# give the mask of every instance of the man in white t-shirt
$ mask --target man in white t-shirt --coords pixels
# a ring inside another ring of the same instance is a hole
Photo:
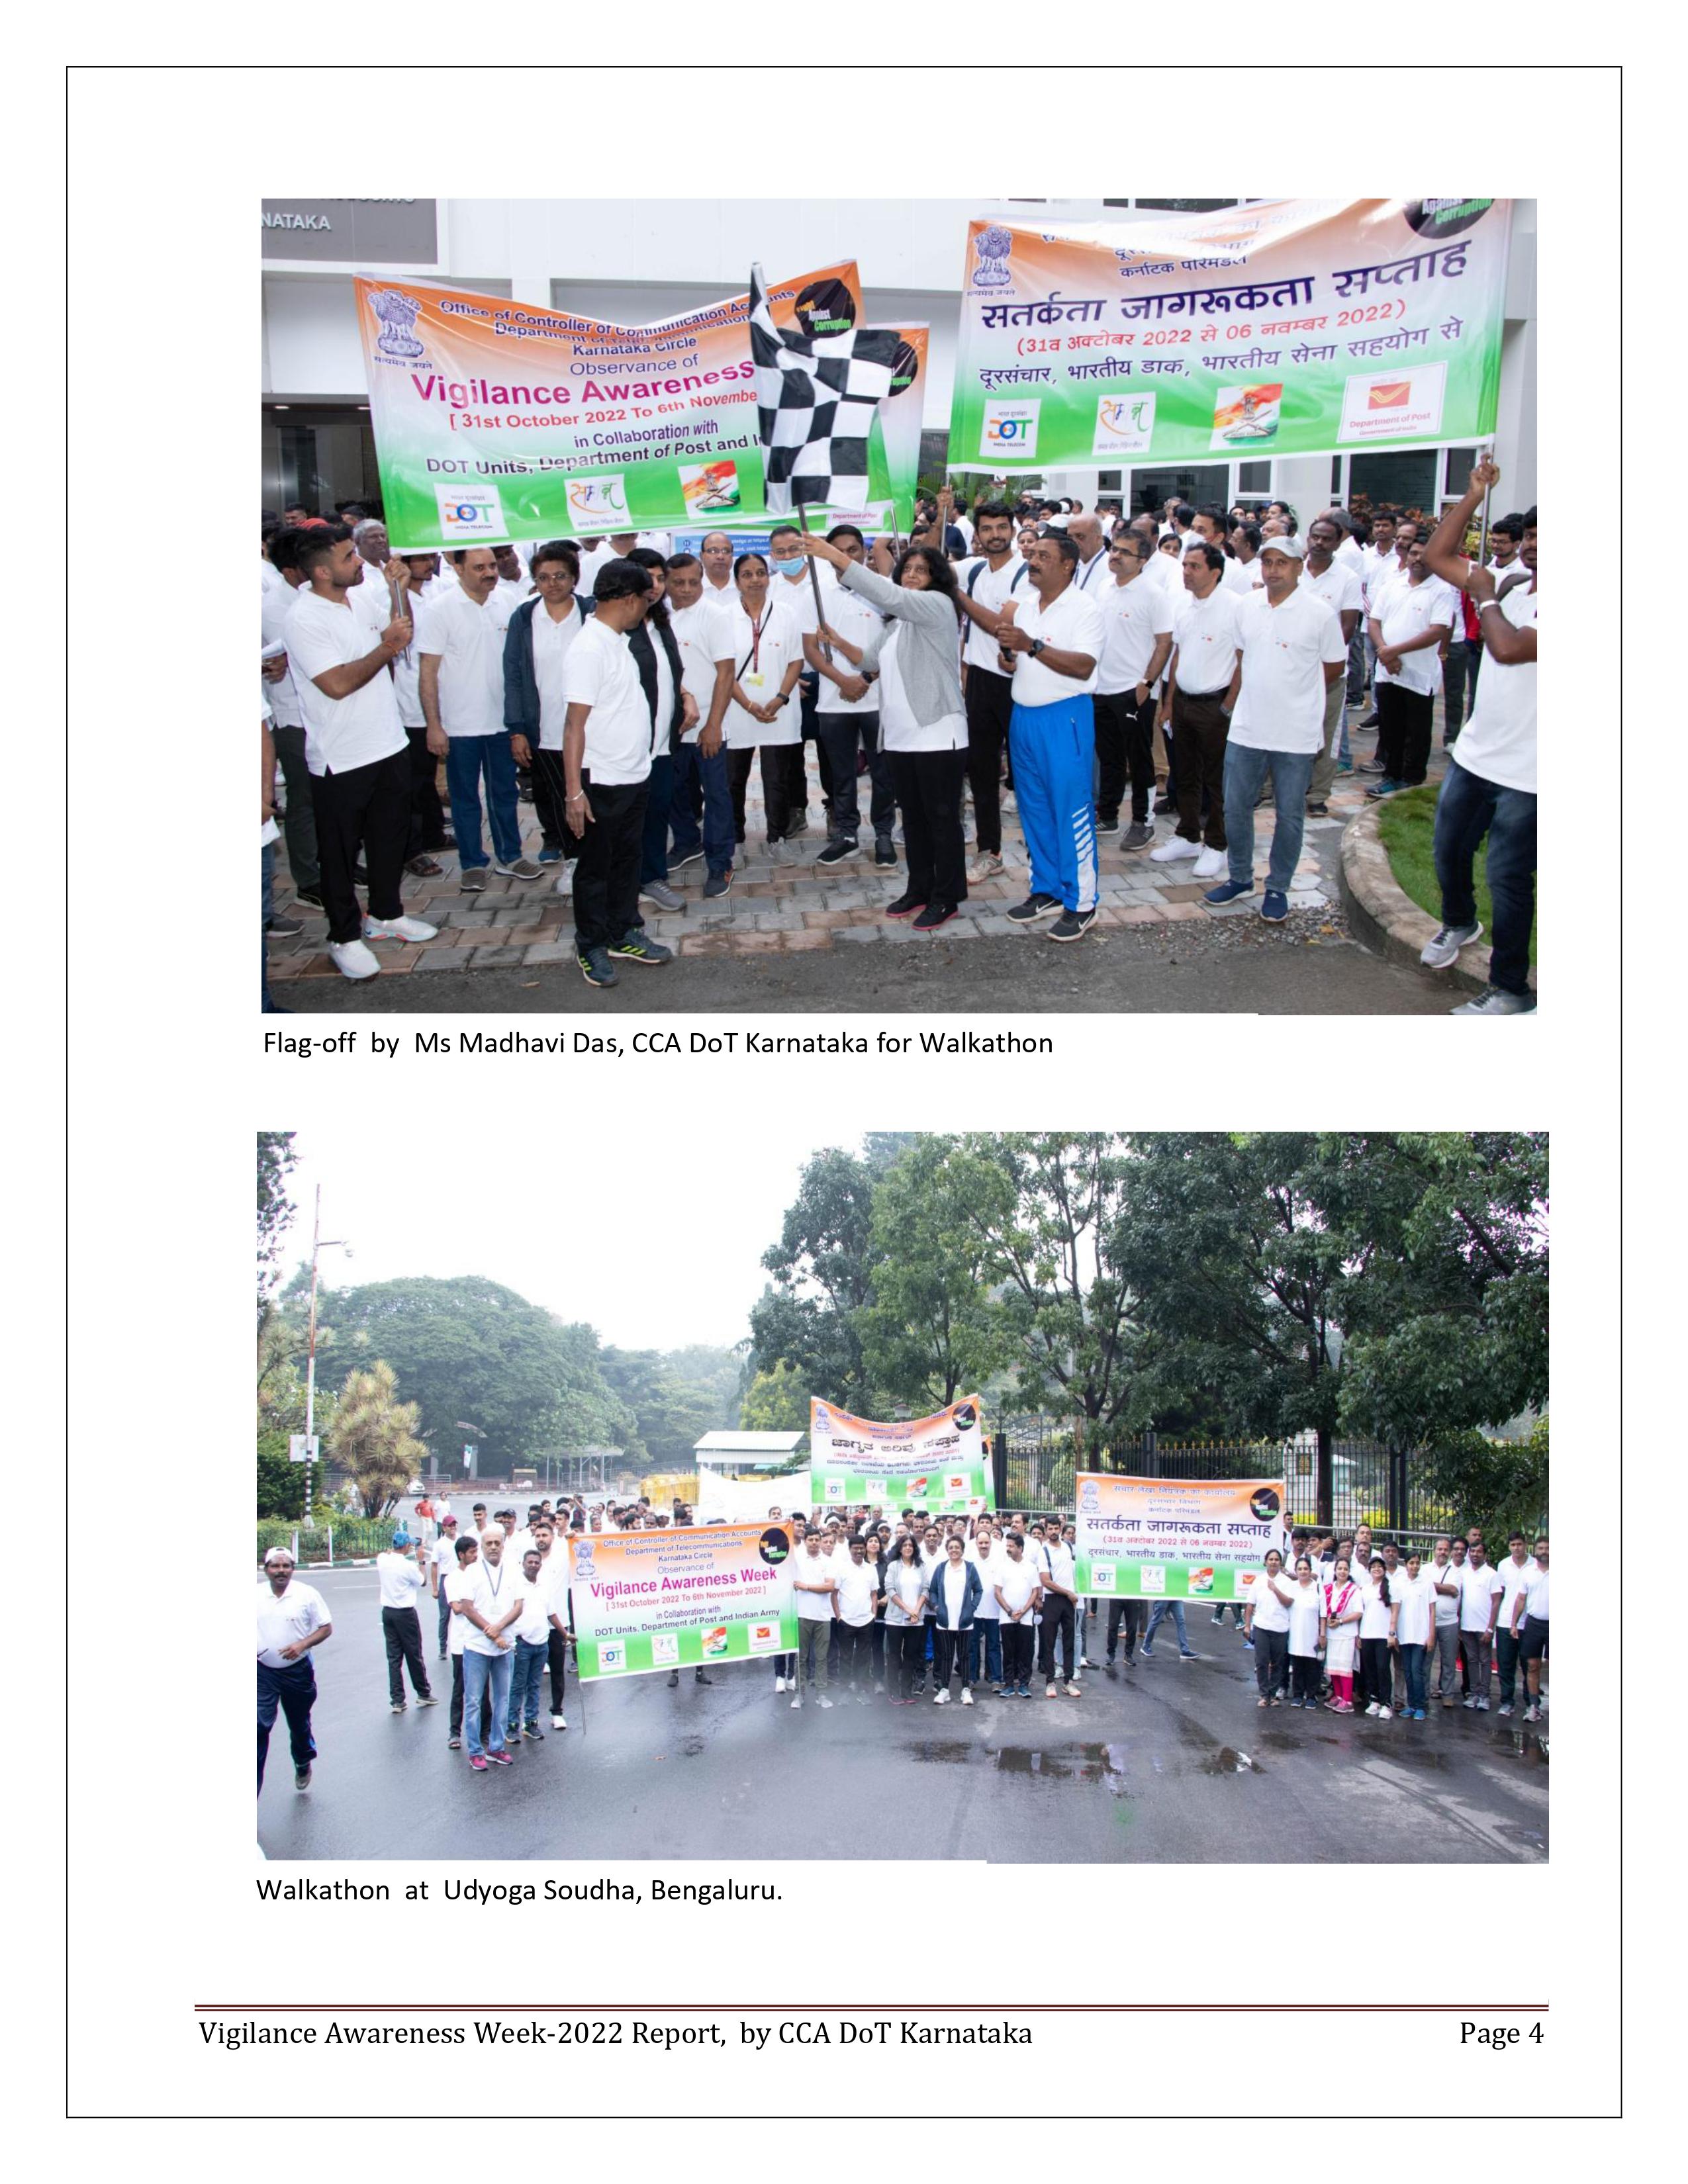
[[[464,1620],[464,1695],[465,1724],[471,1770],[484,1773],[488,1764],[508,1764],[510,1756],[504,1745],[515,1643],[513,1630],[523,1614],[526,1589],[522,1574],[504,1558],[505,1535],[495,1524],[480,1535],[478,1557],[467,1573],[467,1586],[454,1604],[454,1613]],[[482,1698],[490,1708],[490,1722],[483,1728]]]
[[[858,749],[866,756],[870,786],[870,818],[875,841],[875,866],[890,869],[897,861],[893,834],[897,813],[889,768],[880,746],[878,689],[860,674],[862,652],[883,623],[879,611],[828,572],[822,581],[822,617],[833,638],[823,647],[817,626],[806,631],[803,641],[805,661],[817,679],[816,726],[830,785],[828,839],[816,859],[816,867],[830,869],[860,855],[860,798],[857,777]],[[859,566],[866,564],[866,539],[855,525],[840,524],[827,531],[827,541]]]
[[[1083,939],[1095,920],[1098,876],[1093,784],[1095,749],[1093,694],[1104,633],[1100,611],[1074,582],[1080,554],[1070,534],[1055,533],[1038,540],[1029,552],[1030,582],[1000,610],[994,631],[1000,652],[1015,659],[1011,735],[1018,812],[1030,860],[1030,894],[1006,914],[1017,924],[1050,921],[1049,938],[1063,942]]]
[[[283,827],[290,876],[298,900],[319,908],[321,905],[310,772],[307,762],[304,716],[285,648],[285,623],[304,580],[294,550],[307,534],[296,531],[277,531],[270,540],[269,556],[262,565],[265,580],[261,602],[262,688],[271,710],[271,733],[287,793]]]
[[[1529,1702],[1522,1718],[1525,1722],[1539,1720],[1541,1715],[1541,1686],[1548,1649],[1550,1622],[1550,1560],[1548,1539],[1544,1536],[1536,1540],[1532,1570],[1513,1600],[1510,1613],[1511,1630],[1518,1647],[1518,1659],[1524,1668]]]
[[[1473,880],[1475,851],[1486,835],[1485,872],[1494,913],[1488,988],[1482,995],[1456,1008],[1453,1013],[1499,1016],[1533,1012],[1536,1001],[1529,983],[1529,950],[1535,920],[1536,846],[1536,725],[1537,543],[1535,510],[1525,514],[1522,558],[1530,575],[1527,584],[1513,582],[1497,600],[1493,574],[1464,559],[1462,541],[1484,493],[1499,481],[1496,466],[1487,460],[1473,471],[1468,494],[1446,514],[1425,549],[1433,574],[1464,590],[1477,604],[1485,657],[1474,708],[1448,760],[1436,810],[1435,856],[1441,897],[1442,926],[1420,957],[1429,967],[1446,968],[1479,935]]]
[[[964,696],[968,729],[968,777],[973,804],[976,854],[967,875],[971,883],[1000,876],[1003,871],[1000,805],[1002,763],[1012,707],[1013,679],[1003,668],[994,638],[984,626],[969,621],[963,646]],[[1027,588],[1030,571],[1014,545],[1013,515],[1004,502],[994,500],[980,504],[976,510],[975,555],[956,566],[956,585],[967,596],[994,612]]]
[[[1429,1695],[1439,1698],[1445,1708],[1451,1708],[1457,1702],[1458,1652],[1462,1577],[1452,1557],[1452,1540],[1444,1536],[1435,1541],[1431,1561],[1423,1568],[1434,1591],[1434,1628],[1426,1665],[1427,1683],[1433,1674],[1435,1680]]]
[[[487,822],[493,840],[492,871],[526,882],[542,877],[540,866],[522,855],[515,760],[505,716],[504,655],[508,610],[496,595],[499,579],[493,549],[481,547],[455,550],[450,557],[460,588],[430,603],[423,636],[419,684],[432,753],[445,760],[462,892],[484,892],[489,864],[482,830],[482,785],[485,785]]]
[[[410,825],[410,757],[389,669],[415,634],[409,618],[393,619],[372,639],[369,625],[353,610],[348,595],[365,581],[365,566],[343,526],[315,526],[294,551],[303,582],[284,625],[283,638],[304,720],[323,905],[328,917],[328,951],[343,976],[359,980],[378,974],[381,965],[366,943],[372,939],[431,940],[437,928],[404,915],[399,893]],[[368,916],[359,905],[354,882],[361,848],[368,874]]]
[[[560,866],[574,855],[574,842],[565,823],[562,752],[565,705],[563,694],[564,663],[588,618],[586,603],[578,594],[579,557],[572,542],[558,540],[537,546],[530,566],[536,594],[518,604],[510,616],[503,644],[504,717],[516,768],[531,767],[535,811],[542,830],[542,845],[536,861],[542,866]]]
[[[541,1578],[543,1558],[537,1545],[528,1544],[521,1552],[522,1610],[513,1629],[515,1641],[505,1729],[507,1742],[513,1747],[521,1740],[543,1741],[538,1720],[541,1684],[548,1654],[551,1605],[549,1589]]]
[[[1103,619],[1103,647],[1094,699],[1098,772],[1097,831],[1103,838],[1120,832],[1120,805],[1129,777],[1132,822],[1120,844],[1123,852],[1144,849],[1153,842],[1152,798],[1155,779],[1153,746],[1154,692],[1171,655],[1173,618],[1170,594],[1148,575],[1148,564],[1155,558],[1152,547],[1139,538],[1126,535],[1108,549],[1109,582],[1093,595]]]
[[[257,1786],[261,1794],[270,1736],[279,1706],[287,1719],[298,1790],[309,1788],[315,1750],[309,1719],[317,1691],[309,1652],[332,1635],[332,1625],[321,1595],[294,1578],[294,1561],[290,1550],[277,1547],[268,1551],[257,1593]]]
[[[1003,1682],[1000,1631],[1000,1609],[994,1589],[1006,1566],[1006,1552],[997,1540],[991,1520],[982,1516],[977,1522],[973,1543],[967,1548],[967,1558],[978,1571],[983,1591],[975,1613],[970,1656],[970,1676],[974,1684],[987,1683],[1000,1696]]]
[[[1462,1577],[1460,1610],[1461,1643],[1466,1657],[1468,1689],[1463,1705],[1468,1709],[1489,1710],[1491,1650],[1496,1624],[1505,1586],[1498,1569],[1488,1563],[1480,1540],[1472,1544]]]
[[[580,844],[573,892],[577,963],[588,984],[611,988],[619,982],[613,958],[649,967],[671,962],[673,951],[647,936],[638,921],[638,894],[655,723],[627,638],[648,610],[655,593],[650,574],[629,559],[606,563],[594,580],[595,613],[568,655],[565,676],[565,716],[564,762],[566,823]]]
[[[1229,877],[1203,898],[1208,908],[1217,911],[1254,895],[1254,811],[1269,777],[1275,800],[1275,823],[1261,917],[1281,922],[1288,916],[1288,894],[1299,861],[1313,764],[1323,747],[1327,691],[1345,671],[1347,649],[1337,617],[1317,594],[1299,589],[1305,544],[1291,534],[1267,538],[1260,558],[1264,589],[1237,602],[1237,660],[1224,774],[1225,821]]]
[[[1507,1557],[1498,1565],[1502,1585],[1495,1632],[1495,1657],[1500,1686],[1501,1702],[1498,1711],[1502,1717],[1513,1713],[1519,1650],[1518,1641],[1513,1626],[1513,1610],[1517,1602],[1526,1595],[1528,1585],[1536,1568],[1535,1560],[1529,1552],[1524,1535],[1515,1530],[1510,1536]]]
[[[730,610],[735,598],[729,581],[724,598],[713,593],[698,555],[682,552],[671,557],[666,572],[671,627],[681,655],[682,685],[694,704],[697,718],[684,732],[673,757],[673,785],[670,811],[673,844],[668,861],[671,878],[701,861],[705,865],[705,899],[717,900],[730,892],[735,849],[732,797],[721,727],[733,690],[734,657]]]
[[[1174,836],[1149,854],[1158,865],[1194,859],[1194,878],[1212,879],[1228,868],[1223,770],[1238,658],[1236,632],[1241,596],[1223,588],[1224,556],[1207,542],[1195,542],[1171,575],[1181,588],[1173,602],[1172,655],[1157,713],[1157,724],[1171,755],[1171,788],[1175,791],[1178,818]]]
[[[380,1552],[376,1558],[382,1621],[387,1656],[391,1712],[405,1712],[404,1674],[408,1665],[412,1688],[421,1708],[436,1704],[425,1667],[418,1602],[426,1581],[422,1550],[406,1531],[399,1530],[394,1535],[391,1548]]]
[[[1379,716],[1377,755],[1383,775],[1366,790],[1368,799],[1376,801],[1423,783],[1426,777],[1432,738],[1434,700],[1440,679],[1440,652],[1454,628],[1463,625],[1456,591],[1430,573],[1423,545],[1415,541],[1409,548],[1406,577],[1386,587],[1368,625],[1376,658],[1374,694]]]
[[[799,1628],[799,1677],[791,1705],[795,1708],[802,1704],[801,1685],[807,1684],[811,1695],[824,1708],[833,1704],[829,1696],[816,1692],[817,1653],[823,1631],[828,1632],[837,1613],[834,1599],[838,1580],[832,1560],[822,1551],[824,1536],[816,1529],[809,1530],[799,1550],[791,1559],[793,1589]]]
[[[699,557],[704,571],[704,598],[729,609],[736,607],[738,600],[733,577],[734,548],[731,535],[721,530],[706,533],[700,543]]]
[[[436,1604],[438,1658],[447,1659],[450,1607],[447,1590],[448,1581],[457,1568],[455,1548],[459,1535],[457,1519],[448,1506],[436,1500],[437,1535],[430,1553],[430,1594]]]
[[[1318,596],[1337,616],[1348,651],[1348,667],[1351,672],[1354,638],[1361,625],[1362,604],[1356,551],[1353,561],[1345,561],[1340,550],[1342,542],[1352,543],[1338,517],[1327,513],[1315,518],[1307,529],[1306,560],[1301,580],[1301,588]],[[1346,675],[1328,686],[1325,695],[1323,744],[1314,766],[1307,800],[1308,816],[1323,816],[1327,813],[1329,794],[1338,771],[1351,771],[1345,714]]]
[[[830,1561],[837,1586],[838,1620],[835,1626],[839,1641],[837,1659],[846,1691],[865,1696],[872,1680],[870,1640],[877,1599],[877,1565],[866,1561],[864,1540],[858,1535],[850,1538],[846,1556],[841,1562],[836,1552]]]
[[[1074,1698],[1082,1695],[1078,1678],[1078,1618],[1080,1604],[1076,1591],[1074,1555],[1054,1521],[1048,1525],[1039,1561],[1044,1595],[1041,1609],[1039,1668],[1045,1682],[1045,1699],[1055,1698],[1061,1678],[1056,1665],[1057,1640],[1065,1667],[1065,1692]]]

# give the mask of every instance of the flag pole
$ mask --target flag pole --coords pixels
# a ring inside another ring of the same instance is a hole
[[[819,632],[824,621],[818,582],[818,574],[813,557],[806,557],[817,620],[817,642],[828,665],[833,664],[833,655],[830,644]],[[805,504],[799,501],[795,504],[800,528],[806,536],[809,532]]]

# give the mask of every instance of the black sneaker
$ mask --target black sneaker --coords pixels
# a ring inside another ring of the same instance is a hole
[[[310,1787],[312,1777],[312,1769],[309,1763],[295,1769],[295,1790],[304,1791]]]
[[[530,1724],[524,1727],[521,1733],[525,1740],[536,1741],[543,1741],[543,1732],[539,1730],[536,1724]]]
[[[710,874],[705,883],[703,892],[705,900],[717,900],[730,893],[733,875],[732,868],[728,868],[726,872]]]
[[[694,1669],[694,1683],[703,1685],[712,1685],[715,1681],[700,1666]]]
[[[1110,817],[1098,816],[1095,826],[1095,832],[1099,837],[1111,837],[1120,833],[1120,819],[1116,814]]]
[[[875,866],[881,867],[894,868],[898,862],[894,844],[890,835],[880,835],[876,838],[874,855]]]
[[[671,1689],[677,1688],[679,1681],[677,1667],[671,1669],[667,1682],[667,1687]]]
[[[947,902],[935,901],[924,906],[912,920],[912,929],[918,931],[932,931],[950,921],[956,916],[956,905]]]
[[[1162,795],[1156,798],[1153,805],[1153,812],[1158,816],[1166,816],[1176,811],[1177,806],[1174,800],[1167,796]]]
[[[701,843],[695,848],[685,852],[674,851],[670,854],[668,862],[671,873],[685,868],[703,860],[705,853]]]
[[[1323,800],[1309,800],[1305,806],[1306,816],[1323,816],[1328,815],[1328,805]]]
[[[667,964],[674,961],[674,951],[662,944],[651,939],[641,928],[634,927],[624,934],[620,941],[611,945],[607,952],[613,958],[628,961],[649,967]]]
[[[828,842],[814,861],[818,866],[833,866],[860,855],[859,841],[852,838],[837,838]]]
[[[1155,831],[1151,822],[1134,821],[1119,844],[1122,852],[1134,851],[1150,846],[1155,840]]]
[[[1087,911],[1065,911],[1050,928],[1048,937],[1057,943],[1080,940],[1090,929],[1095,922],[1096,913],[1094,909]]]
[[[788,841],[793,840],[806,833],[809,830],[809,822],[806,809],[794,816],[787,825],[783,838]]]
[[[906,892],[886,906],[885,916],[895,918],[909,917],[923,910],[926,906],[923,901],[911,892]]]
[[[608,950],[599,945],[577,955],[577,964],[588,983],[596,987],[610,988],[619,983],[618,975],[610,961]]]
[[[1058,898],[1041,892],[1031,895],[1024,901],[1009,909],[1006,914],[1010,920],[1017,923],[1028,924],[1061,916],[1064,906]]]
[[[308,887],[295,889],[297,901],[318,910],[324,910],[326,906],[320,887]]]
[[[1379,715],[1374,710],[1365,716],[1357,724],[1360,728],[1373,727],[1379,725]]]
[[[303,921],[278,915],[272,917],[265,928],[267,936],[281,939],[298,938],[304,930]]]

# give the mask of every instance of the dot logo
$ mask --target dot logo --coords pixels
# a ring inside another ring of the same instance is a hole
[[[499,541],[509,536],[497,485],[441,484],[435,487],[441,536],[448,547],[458,548],[482,541]]]
[[[981,456],[1000,456],[1025,462],[1036,456],[1041,398],[1023,400],[988,400],[985,408],[980,449]]]
[[[621,1641],[599,1641],[598,1648],[598,1665],[600,1674],[623,1671],[627,1666],[626,1646]]]

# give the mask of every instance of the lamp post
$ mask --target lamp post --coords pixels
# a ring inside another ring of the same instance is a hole
[[[351,1256],[351,1246],[343,1240],[324,1240],[320,1238],[320,1184],[315,1188],[312,1252],[308,1347],[306,1441],[306,1476],[304,1529],[311,1526],[314,1453],[314,1408],[316,1351],[318,1275],[318,1256],[322,1248],[340,1248]]]

